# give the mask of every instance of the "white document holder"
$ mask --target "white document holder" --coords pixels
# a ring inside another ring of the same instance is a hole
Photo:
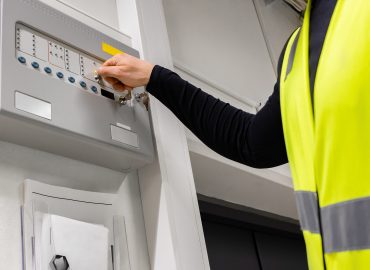
[[[114,194],[91,192],[53,186],[30,180],[24,180],[24,204],[22,208],[22,225],[24,266],[24,270],[57,270],[62,269],[77,270],[130,270],[129,252],[124,217],[118,214],[116,206],[117,195]],[[63,264],[68,266],[59,268]]]

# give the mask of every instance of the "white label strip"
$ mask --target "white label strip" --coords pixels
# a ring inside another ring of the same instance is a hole
[[[51,103],[35,98],[25,94],[19,92],[15,92],[15,107],[18,109],[46,119],[51,120]]]
[[[112,125],[111,126],[111,134],[112,140],[113,140],[132,146],[136,148],[139,148],[139,142],[137,134],[131,131]]]

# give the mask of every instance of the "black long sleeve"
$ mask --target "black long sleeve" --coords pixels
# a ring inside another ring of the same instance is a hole
[[[255,115],[245,112],[219,100],[197,88],[181,78],[175,73],[169,70],[159,66],[155,66],[148,85],[147,90],[162,102],[166,106],[201,140],[212,149],[225,157],[252,167],[261,168],[271,167],[283,164],[287,162],[287,157],[284,140],[280,108],[280,99],[279,82],[276,83],[273,93],[264,107]],[[281,67],[282,56],[279,62],[279,71]]]
[[[284,140],[280,107],[280,98],[279,79],[275,85],[273,93],[264,107],[255,115],[240,110],[209,95],[182,79],[175,73],[156,65],[153,71],[147,89],[152,94],[171,110],[187,127],[207,145],[220,154],[235,161],[257,168],[273,167],[287,162],[287,157]],[[309,58],[310,62],[309,70],[311,87],[311,94],[313,94],[315,78],[318,64],[328,27],[337,1],[335,0],[321,1],[313,0],[311,13],[310,42]],[[280,74],[285,47],[279,59],[278,74]]]

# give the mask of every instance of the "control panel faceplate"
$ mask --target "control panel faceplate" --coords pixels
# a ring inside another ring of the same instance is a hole
[[[35,71],[39,72],[72,85],[80,89],[92,94],[117,101],[119,101],[119,95],[115,94],[111,86],[102,80],[98,83],[95,79],[95,71],[102,65],[102,60],[92,57],[81,51],[45,35],[19,23],[16,26],[16,57],[20,63]]]

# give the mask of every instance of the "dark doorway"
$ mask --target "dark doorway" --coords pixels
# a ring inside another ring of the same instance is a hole
[[[250,231],[235,227],[219,223],[204,221],[203,225],[210,264],[212,270],[224,270],[228,269],[237,270],[242,270],[246,269],[255,270],[260,270],[259,262],[256,248],[255,247],[253,237],[253,233]]]
[[[203,226],[211,270],[308,270],[306,258],[305,244],[297,221],[284,218],[255,210],[233,205],[223,202],[212,200],[212,202],[204,197],[200,197],[199,205],[200,205]]]

